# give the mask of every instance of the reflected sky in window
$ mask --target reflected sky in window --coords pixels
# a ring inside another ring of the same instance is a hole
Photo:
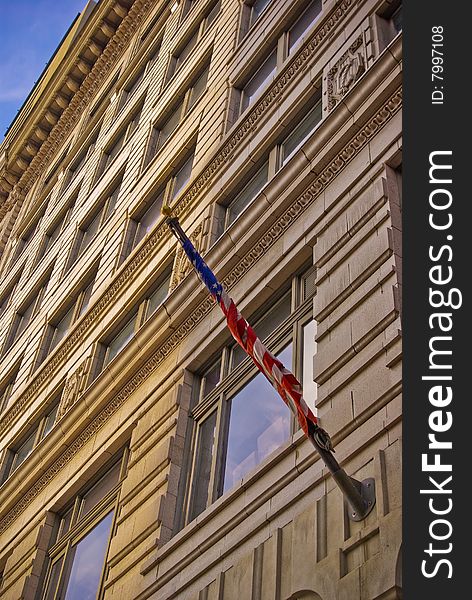
[[[286,440],[290,434],[290,411],[276,391],[260,372],[231,400],[231,413],[228,440],[228,445],[224,478],[224,492],[228,490]],[[290,370],[292,366],[292,343],[277,356]]]
[[[104,564],[109,535],[113,517],[113,510],[92,529],[90,533],[77,544],[75,548],[72,548],[73,563],[66,591],[65,600],[95,600],[96,598],[101,575]]]

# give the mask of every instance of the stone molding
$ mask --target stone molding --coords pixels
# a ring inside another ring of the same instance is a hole
[[[306,63],[317,53],[321,44],[326,41],[354,4],[352,0],[343,0],[325,19],[322,25],[314,32],[313,37],[306,45],[302,47],[271,88],[218,152],[215,157],[203,171],[189,190],[172,210],[179,219],[186,215],[198,195],[233,156],[238,146],[243,143],[272,104],[280,100],[280,96],[294,77],[306,67]],[[0,422],[0,435],[16,416],[23,411],[25,404],[44,383],[49,380],[56,367],[64,361],[69,352],[80,340],[83,334],[87,332],[94,322],[135,272],[163,239],[170,239],[170,235],[162,224],[150,237],[144,245],[87,315],[54,356],[44,367],[25,392]],[[137,0],[120,26],[117,33],[129,17],[138,4],[143,4],[143,11],[149,7],[151,0]],[[113,38],[106,47],[103,54],[97,61],[88,77],[93,77],[96,68],[100,67],[100,61],[115,38]],[[87,97],[86,105],[95,90],[95,86]],[[34,160],[38,159],[44,147],[44,144]],[[103,78],[110,72],[108,68],[104,73]],[[71,107],[72,102],[63,114],[67,113]],[[88,81],[87,77],[83,85]]]
[[[270,228],[222,281],[226,289],[231,289],[247,272],[274,244],[293,223],[303,214],[306,209],[344,169],[382,128],[389,122],[402,106],[402,89],[400,86],[381,108],[360,131],[355,134],[341,151],[314,181],[285,211],[274,225]],[[197,308],[156,351],[114,397],[112,401],[100,412],[80,435],[74,440],[61,457],[56,460],[28,491],[14,507],[7,512],[0,522],[0,534],[4,532],[9,526],[28,506],[34,499],[54,478],[122,405],[126,400],[158,367],[162,362],[182,341],[186,336],[210,311],[214,306],[214,301],[208,296]],[[114,284],[102,298],[83,323],[100,312],[99,307],[108,304],[107,296],[116,286],[121,287],[120,282],[124,276],[125,270]],[[22,408],[34,391],[18,400],[14,408],[21,403]],[[156,236],[159,231],[164,232],[163,226],[152,237]],[[11,419],[12,410],[6,417]],[[2,419],[2,429],[6,428]]]

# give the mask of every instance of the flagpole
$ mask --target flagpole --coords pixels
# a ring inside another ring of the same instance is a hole
[[[318,452],[350,506],[349,517],[355,521],[361,521],[370,513],[375,504],[375,480],[371,478],[359,481],[349,476],[334,457],[330,437],[318,424],[316,418],[303,400],[301,386],[292,373],[266,349],[253,330],[236,309],[234,303],[196,250],[169,207],[164,205],[162,212],[166,217],[166,223],[181,245],[199,277],[219,304],[227,319],[228,326],[233,336],[251,358],[258,368],[266,377],[289,407],[295,412],[306,435]]]

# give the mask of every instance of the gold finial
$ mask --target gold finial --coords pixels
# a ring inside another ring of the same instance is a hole
[[[163,205],[161,209],[161,213],[167,217],[171,217],[172,215],[172,210],[170,206],[168,205]]]

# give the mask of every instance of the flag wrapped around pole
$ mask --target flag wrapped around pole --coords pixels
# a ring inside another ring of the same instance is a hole
[[[178,219],[172,216],[169,207],[163,207],[162,212],[167,216],[166,223],[179,241],[185,253],[192,264],[198,276],[220,307],[225,316],[229,330],[234,338],[277,391],[283,400],[297,417],[302,429],[309,438],[313,438],[321,448],[328,452],[333,449],[329,435],[319,425],[317,419],[307,404],[303,397],[301,384],[290,370],[285,367],[280,360],[269,351],[257,336],[255,332],[238,310],[234,302],[197,251],[181,227]]]

